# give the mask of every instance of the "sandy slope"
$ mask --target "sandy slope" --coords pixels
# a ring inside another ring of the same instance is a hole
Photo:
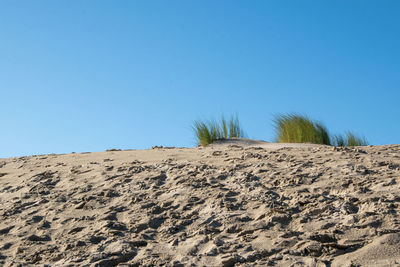
[[[337,148],[313,145],[280,145],[248,140],[236,140],[203,148],[156,148],[148,150],[114,151],[95,153],[35,156],[5,159],[0,159],[0,265],[11,266],[47,265],[54,266],[160,266],[295,266],[400,266],[400,218],[399,214],[400,194],[400,145],[353,148]]]

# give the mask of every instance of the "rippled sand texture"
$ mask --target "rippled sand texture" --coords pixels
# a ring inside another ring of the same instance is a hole
[[[61,155],[48,155],[0,159],[0,265],[11,266],[47,265],[56,266],[200,266],[400,266],[400,188],[400,145],[351,148],[337,148],[313,145],[280,145],[246,141],[219,144],[204,148],[156,148],[148,150],[116,151]]]

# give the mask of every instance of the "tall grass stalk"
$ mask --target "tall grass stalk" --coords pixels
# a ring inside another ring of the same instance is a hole
[[[233,116],[232,116],[229,123],[229,138],[235,138],[243,137],[245,136],[244,132],[241,127],[240,124],[239,120],[237,115]]]
[[[221,118],[221,124],[223,132],[223,135],[225,139],[228,138],[228,126],[226,121],[223,115]]]
[[[224,135],[223,136],[223,131],[219,124],[215,121],[209,121],[208,125],[211,137],[211,140],[215,141],[216,140],[222,139]]]

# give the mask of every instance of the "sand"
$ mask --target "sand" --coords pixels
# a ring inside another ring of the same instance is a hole
[[[0,265],[8,266],[239,266],[400,266],[400,145],[374,146],[350,148],[336,148],[328,146],[301,144],[274,144],[251,140],[233,140],[201,148],[168,148],[158,147],[147,150],[112,151],[61,155],[46,155],[0,159]]]

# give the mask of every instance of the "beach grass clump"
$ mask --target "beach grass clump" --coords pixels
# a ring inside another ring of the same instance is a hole
[[[325,126],[318,122],[312,120],[305,116],[296,114],[285,114],[281,115],[277,115],[274,121],[276,132],[276,136],[277,142],[286,143],[309,143],[331,145],[330,138],[328,131]]]
[[[330,145],[339,146],[364,146],[368,145],[366,138],[360,137],[349,131],[344,135],[341,134],[332,136],[331,137],[326,127],[321,123],[314,121],[303,115],[293,114],[285,114],[283,115],[277,115],[274,121],[275,125],[277,142],[286,143],[309,143]]]
[[[333,144],[336,146],[342,146],[340,147],[349,146],[367,146],[368,144],[368,142],[366,138],[364,137],[360,137],[351,132],[347,132],[345,136],[341,135],[335,135],[333,138]]]
[[[237,115],[231,117],[227,122],[223,115],[220,122],[213,120],[204,121],[198,120],[194,122],[193,126],[193,130],[195,134],[197,140],[199,145],[205,146],[209,145],[215,141],[230,138],[239,138],[245,136],[244,132],[241,126]]]

